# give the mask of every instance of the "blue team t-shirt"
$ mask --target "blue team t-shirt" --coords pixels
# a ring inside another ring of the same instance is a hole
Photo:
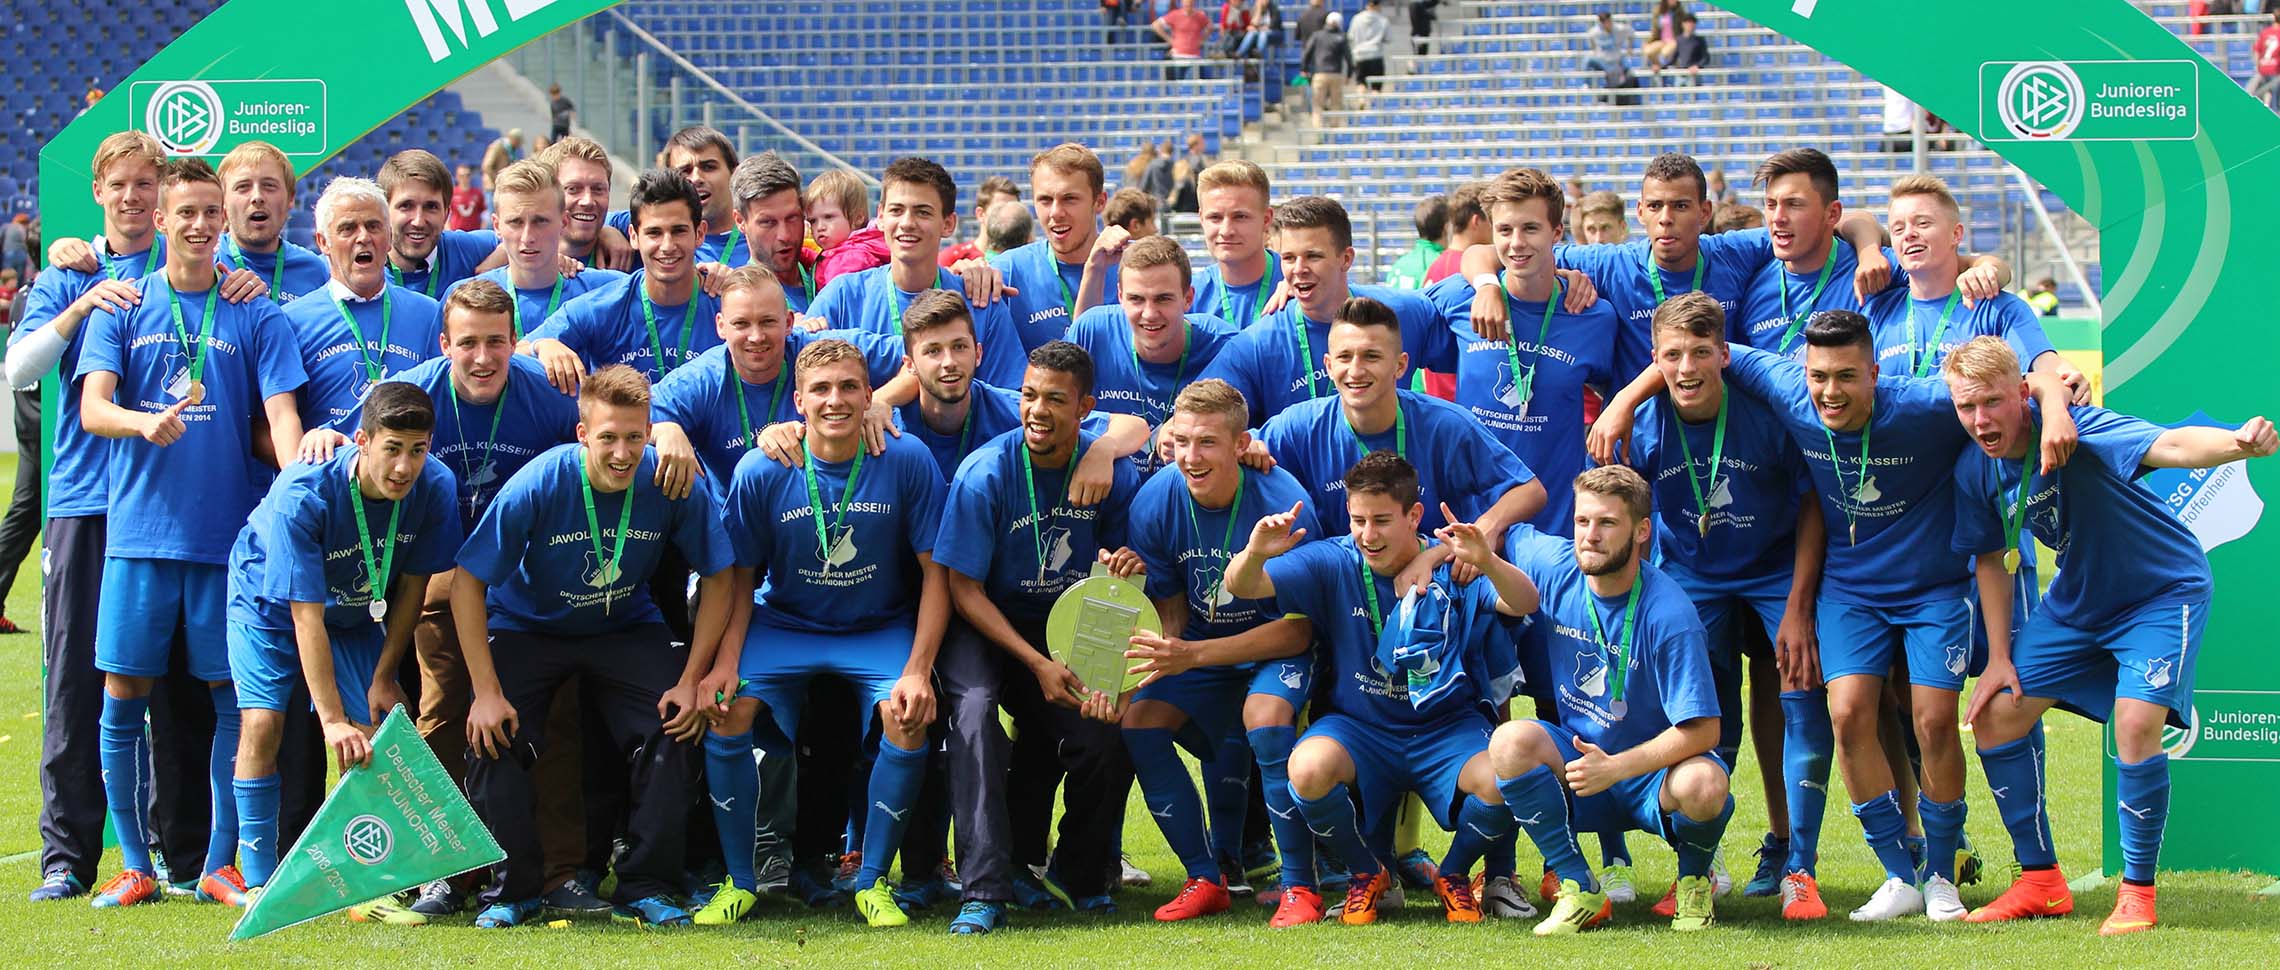
[[[447,230],[442,231],[426,265],[409,271],[398,268],[391,262],[386,269],[390,283],[415,290],[432,299],[439,299],[450,285],[475,275],[477,267],[497,250],[499,243],[496,232],[491,230]]]
[[[755,443],[755,432],[772,423],[801,419],[795,403],[794,362],[802,348],[820,339],[843,339],[864,352],[868,376],[874,389],[893,379],[902,367],[902,344],[897,340],[868,332],[846,331],[807,332],[794,327],[783,339],[783,361],[774,380],[755,385],[736,375],[725,345],[713,347],[656,384],[652,401],[652,421],[677,423],[690,438],[704,472],[723,490],[732,479],[739,460]]]
[[[1377,658],[1382,621],[1391,619],[1400,603],[1390,576],[1367,573],[1375,593],[1379,620],[1374,622],[1362,581],[1366,563],[1350,535],[1303,544],[1263,564],[1275,590],[1275,602],[1284,612],[1308,617],[1315,631],[1318,696],[1325,713],[1345,714],[1370,727],[1416,731],[1480,711],[1480,697],[1462,691],[1446,692],[1420,708],[1411,703],[1406,676],[1389,671]],[[1469,661],[1491,649],[1508,650],[1504,625],[1493,620],[1497,595],[1485,577],[1460,586],[1450,581],[1445,562],[1434,577],[1450,595],[1451,634],[1463,642],[1456,653]]]
[[[1802,324],[1815,311],[1837,309],[1858,311],[1863,308],[1854,295],[1852,280],[1859,258],[1853,246],[1842,238],[1831,237],[1827,280],[1815,297],[1814,292],[1823,275],[1820,270],[1808,275],[1792,274],[1779,260],[1769,261],[1748,284],[1739,314],[1729,315],[1729,342],[1773,351],[1801,359],[1804,346]],[[1890,248],[1881,251],[1893,268],[1885,291],[1906,289],[1907,275]],[[1784,338],[1794,321],[1799,333],[1785,342]],[[1788,315],[1783,313],[1785,293]]]
[[[2039,315],[2022,299],[2007,292],[1965,308],[1959,300],[1950,309],[1947,298],[1916,300],[1906,288],[1889,289],[1869,298],[1862,311],[1870,321],[1881,373],[1899,376],[1940,377],[1940,367],[1947,355],[1979,335],[2002,337],[2018,357],[2023,370],[2029,370],[2037,357],[2054,349],[2043,329]],[[1940,326],[1943,310],[1948,311],[1945,327]]]
[[[1189,311],[1214,315],[1240,330],[1258,321],[1263,316],[1259,307],[1273,292],[1282,279],[1279,257],[1269,252],[1267,266],[1261,278],[1243,286],[1230,286],[1225,282],[1223,268],[1215,263],[1195,274],[1193,280],[1193,301]]]
[[[1663,300],[1696,290],[1698,270],[1701,290],[1716,300],[1730,320],[1739,313],[1743,294],[1752,279],[1773,260],[1769,232],[1760,228],[1699,236],[1695,265],[1685,270],[1670,271],[1655,267],[1650,279],[1651,239],[1642,238],[1619,244],[1561,245],[1554,250],[1559,267],[1581,271],[1589,278],[1622,323],[1614,339],[1613,371],[1616,385],[1626,384],[1652,362],[1652,315],[1659,306],[1654,283],[1659,279]]]
[[[1128,515],[1139,480],[1127,462],[1115,462],[1110,495],[1092,506],[1078,507],[1065,502],[1067,480],[1078,459],[1075,455],[1061,468],[1034,467],[1035,511],[1031,509],[1021,453],[1026,446],[1019,428],[991,439],[966,458],[952,480],[934,547],[936,561],[949,569],[983,583],[993,602],[1013,622],[1042,622],[1061,592],[1088,574],[1099,550],[1126,546]],[[1094,446],[1097,436],[1080,430],[1079,453]]]
[[[1043,239],[991,256],[988,262],[999,271],[1005,283],[1019,291],[1004,298],[1010,306],[1010,314],[1025,352],[1052,340],[1063,338],[1072,325],[1070,310],[1081,286],[1085,267],[1083,260],[1073,264],[1063,262],[1053,253],[1048,241]],[[1112,267],[1104,273],[1101,306],[1113,307],[1117,304],[1119,272]]]
[[[697,247],[696,262],[701,263],[720,263],[732,268],[740,267],[750,262],[751,256],[748,239],[739,231],[724,231],[705,235]]]
[[[1718,441],[1716,419],[1692,424],[1681,419],[1667,394],[1650,399],[1636,411],[1630,454],[1632,464],[1651,484],[1659,551],[1672,576],[1698,595],[1761,589],[1765,580],[1787,581],[1793,573],[1797,518],[1808,473],[1795,441],[1773,407],[1749,395],[1727,391],[1723,453],[1714,475],[1712,463]],[[1709,521],[1706,535],[1699,522],[1705,515]]]
[[[590,637],[663,621],[646,588],[669,541],[699,575],[711,576],[731,566],[733,557],[727,537],[717,526],[718,507],[712,487],[700,478],[683,500],[669,500],[655,487],[656,454],[648,448],[626,492],[594,494],[594,522],[600,526],[599,554],[583,503],[584,445],[574,443],[557,446],[528,463],[508,481],[482,515],[457,555],[458,564],[488,586],[486,600],[492,628],[555,636]],[[612,561],[618,539],[617,523],[626,501],[634,502],[621,556]]]
[[[80,421],[82,385],[77,379],[78,363],[89,332],[90,317],[73,333],[55,367],[60,379],[60,414],[68,417],[54,422],[53,455],[48,467],[47,514],[52,517],[104,515],[108,507],[106,460],[111,442],[84,429]],[[150,251],[128,255],[100,253],[103,270],[95,275],[64,267],[50,267],[40,272],[26,294],[23,317],[15,323],[9,344],[48,324],[105,277],[136,281],[146,267],[163,266],[163,238],[158,238]]]
[[[253,423],[269,397],[296,392],[307,381],[295,335],[278,306],[264,299],[233,305],[215,296],[211,339],[199,338],[209,291],[176,294],[161,271],[138,282],[142,303],[122,313],[99,309],[89,318],[75,379],[100,371],[119,375],[114,400],[126,410],[160,412],[188,395],[190,354],[175,332],[171,308],[179,301],[189,341],[204,348],[202,401],[180,412],[186,431],[172,445],[161,447],[136,436],[110,441],[107,468],[109,517],[106,556],[169,559],[223,566],[237,531],[261,496],[251,460]]]
[[[369,367],[377,363],[383,380],[441,355],[439,303],[402,286],[388,286],[373,300],[343,300],[329,285],[287,306],[283,313],[299,340],[303,366],[309,378],[300,395],[300,417],[305,430],[337,424],[356,407],[374,382]],[[352,330],[342,308],[354,319],[361,333]]]
[[[415,385],[430,395],[436,414],[436,427],[430,454],[452,470],[463,531],[469,530],[506,481],[537,455],[575,439],[578,416],[575,400],[558,392],[546,379],[543,366],[528,356],[509,356],[507,389],[489,405],[460,400],[450,383],[451,360],[439,356],[390,378]],[[362,402],[332,427],[343,435],[352,435],[362,419]]]
[[[1559,723],[1580,737],[1614,754],[1639,746],[1674,725],[1721,714],[1711,673],[1707,636],[1687,592],[1655,567],[1642,563],[1637,574],[1637,607],[1631,623],[1628,662],[1617,668],[1631,596],[1602,597],[1592,592],[1576,562],[1571,542],[1517,527],[1506,535],[1507,559],[1531,578],[1540,593],[1551,695],[1560,712]],[[1623,704],[1615,704],[1618,682]]]
[[[1513,340],[1485,340],[1471,327],[1470,312],[1473,290],[1468,280],[1450,276],[1425,291],[1445,316],[1452,340],[1422,366],[1456,374],[1456,401],[1529,469],[1549,483],[1568,484],[1585,466],[1583,395],[1586,385],[1604,389],[1621,381],[1610,369],[1620,322],[1612,306],[1602,299],[1580,314],[1567,313],[1558,290],[1547,302],[1529,302],[1507,297]],[[1558,534],[1569,527],[1573,509],[1572,489],[1547,485],[1547,505],[1531,520],[1538,528]]]
[[[572,276],[558,274],[554,283],[538,288],[525,289],[512,285],[510,267],[501,266],[472,277],[492,281],[514,296],[517,312],[515,336],[520,339],[550,319],[571,301],[586,293],[626,279],[630,274],[609,270],[589,267]],[[451,292],[466,284],[466,279],[449,285],[441,300],[448,300]]]
[[[808,315],[824,318],[832,328],[870,331],[901,339],[901,317],[917,293],[902,290],[893,283],[890,264],[832,277],[809,305]],[[975,338],[981,349],[981,361],[973,377],[1004,387],[1019,387],[1026,369],[1027,353],[1012,321],[1007,301],[1001,299],[987,307],[971,307]],[[963,294],[961,279],[937,267],[936,288]]]
[[[2166,427],[2085,404],[2070,408],[2080,438],[2075,456],[2053,478],[2035,470],[2021,525],[2057,553],[2057,569],[2039,607],[2060,622],[2082,629],[2104,628],[2146,602],[2206,600],[2213,588],[2210,568],[2197,538],[2160,498],[2137,482],[2146,455]],[[1972,447],[1956,465],[1957,508],[1954,550],[1971,556],[2005,549],[2004,515],[2016,505],[2023,466],[2020,460],[1992,458]],[[2035,466],[2040,460],[2030,452],[2025,465]]]
[[[1260,426],[1276,415],[1300,402],[1336,397],[1336,390],[1324,366],[1331,322],[1308,319],[1296,299],[1239,332],[1201,376],[1224,380],[1242,394],[1249,407],[1254,426]],[[1410,356],[1412,370],[1447,354],[1439,349],[1450,337],[1438,309],[1420,293],[1375,286],[1352,286],[1351,295],[1379,300],[1395,311],[1400,327],[1403,351]],[[1411,371],[1404,371],[1398,379],[1406,386]]]
[[[1787,428],[1812,475],[1823,509],[1828,537],[1821,596],[1839,603],[1891,607],[1964,596],[1970,575],[1963,559],[1934,553],[1951,547],[1956,515],[1952,471],[1962,449],[1972,441],[1954,418],[1950,395],[1942,380],[1884,377],[1877,381],[1870,423],[1861,431],[1841,432],[1825,428],[1811,399],[1802,366],[1778,354],[1735,345],[1727,375],[1729,387],[1767,404]],[[1865,470],[1862,458],[1864,436],[1869,450]]]
[[[279,304],[291,303],[300,297],[322,291],[331,277],[331,266],[321,254],[283,239],[278,240],[279,248],[275,253],[261,253],[241,250],[227,234],[217,251],[217,262],[235,269],[243,269],[258,275],[269,288],[268,299]]]
[[[261,630],[292,631],[291,603],[324,603],[327,627],[352,631],[376,624],[367,611],[375,597],[385,602],[397,576],[428,575],[450,570],[463,537],[461,521],[452,508],[457,487],[449,470],[430,455],[408,495],[396,502],[363,498],[355,479],[356,446],[339,448],[331,459],[314,464],[293,464],[280,473],[239,533],[230,555],[229,618]],[[367,532],[373,539],[371,569],[388,569],[387,580],[375,586],[366,563],[351,501],[363,503]],[[394,539],[388,539],[391,515],[395,520]],[[386,547],[394,542],[392,559]]]
[[[1424,514],[1420,528],[1427,533],[1446,524],[1439,505],[1444,501],[1468,521],[1476,519],[1508,491],[1536,479],[1534,472],[1485,431],[1469,412],[1451,402],[1406,390],[1397,391],[1402,422],[1379,433],[1358,436],[1345,419],[1339,398],[1329,397],[1295,405],[1269,421],[1259,436],[1278,463],[1309,488],[1309,504],[1317,520],[1335,532],[1349,522],[1343,474],[1369,450],[1400,451],[1418,470]]]
[[[1177,467],[1164,467],[1143,482],[1132,505],[1129,545],[1146,564],[1144,587],[1151,599],[1184,597],[1187,604],[1187,627],[1176,634],[1193,641],[1235,635],[1282,616],[1272,599],[1239,599],[1222,588],[1226,564],[1247,544],[1251,529],[1261,517],[1283,513],[1307,498],[1304,486],[1288,472],[1279,468],[1263,473],[1241,468],[1237,498],[1226,507],[1210,508],[1194,500],[1185,477]],[[1304,542],[1324,536],[1310,509],[1302,507],[1293,527],[1305,529]]]
[[[737,465],[725,499],[725,529],[733,544],[737,565],[758,570],[761,576],[753,622],[775,627],[824,634],[874,629],[910,619],[919,603],[922,575],[914,557],[934,550],[946,488],[926,450],[915,442],[891,438],[881,455],[862,455],[861,464],[810,459],[804,468],[789,468],[762,454],[748,454]],[[815,498],[824,507],[821,522],[829,543],[819,536],[817,514],[809,492],[808,469],[813,470]],[[851,472],[856,476],[852,493],[847,488]]]
[[[693,288],[688,303],[668,305],[651,302],[646,291],[646,270],[639,270],[567,302],[555,315],[525,337],[530,340],[555,339],[579,356],[590,371],[623,363],[647,375],[653,385],[700,354],[722,343],[717,333],[718,299],[705,294],[701,287]],[[652,344],[650,323],[653,319],[656,341]],[[660,367],[659,350],[664,358]]]

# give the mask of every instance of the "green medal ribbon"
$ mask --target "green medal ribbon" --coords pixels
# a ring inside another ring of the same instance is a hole
[[[736,398],[743,434],[740,440],[747,449],[757,446],[754,425],[750,415],[745,393],[745,383],[732,364],[726,367],[728,382]],[[778,375],[771,384],[770,404],[763,418],[771,421],[778,410],[787,383],[786,363],[780,362]]]
[[[801,288],[806,301],[812,303],[817,291],[813,269],[804,263],[800,263],[797,268],[801,279]],[[793,258],[798,261],[798,255]]]
[[[1653,292],[1656,306],[1660,306],[1667,300],[1657,264],[1653,258],[1650,245],[1648,257],[1645,261],[1645,273]],[[1707,259],[1698,251],[1693,272],[1692,291],[1700,292],[1702,288]]]
[[[740,227],[733,226],[720,253],[720,262],[733,268],[738,264],[730,262],[731,256],[741,238],[741,232]]]
[[[806,489],[819,542],[818,555],[828,573],[833,542],[829,536],[841,533],[864,460],[865,450],[859,443],[835,513],[827,531],[824,519],[826,511],[821,499],[815,469],[817,460],[804,437],[802,443]]]
[[[903,297],[900,287],[892,281],[891,267],[888,272],[881,273],[879,279],[888,292],[890,305],[894,307],[894,312],[890,321],[892,334],[900,338],[903,334],[902,319],[911,300]],[[949,288],[939,286],[948,273],[938,267],[936,281],[939,288]]]
[[[1368,564],[1367,556],[1356,546],[1357,560],[1359,564],[1361,585],[1364,592],[1373,638],[1381,637],[1384,623],[1375,586],[1375,578]]]
[[[1166,400],[1164,410],[1167,420],[1175,404],[1176,396],[1184,383],[1185,368],[1192,345],[1192,328],[1182,316],[1182,348],[1176,367],[1172,393]],[[1128,350],[1144,402],[1152,409],[1155,402],[1149,396],[1148,380],[1137,352],[1137,338],[1130,336],[1128,328]],[[1153,447],[1155,435],[1152,431],[1149,444]]]
[[[387,579],[392,573],[397,531],[402,505],[400,501],[389,502],[390,510],[384,551],[376,561],[373,540],[370,532],[358,474],[352,465],[350,477],[352,494],[350,502],[358,532],[361,556],[372,590],[369,611],[375,621],[384,620],[387,595]]]
[[[604,615],[609,613],[614,595],[611,585],[618,576],[629,528],[635,490],[631,484],[623,493],[614,547],[607,559],[603,558],[603,547],[595,505],[590,468],[588,464],[589,450],[582,445],[579,451],[581,484],[585,516],[589,526],[590,539],[597,561],[597,578],[604,589]]]
[[[1785,275],[1777,281],[1777,288],[1780,298],[1783,315],[1789,322],[1776,349],[1778,353],[1786,354],[1791,344],[1801,331],[1812,308],[1817,301],[1831,277],[1835,262],[1833,249],[1827,256],[1816,282],[1799,313],[1792,314],[1789,305],[1789,289]]]
[[[379,382],[385,374],[385,355],[392,323],[392,299],[388,289],[383,287],[380,297],[382,308],[382,326],[380,332],[380,347],[377,355],[368,351],[364,335],[360,324],[349,310],[345,301],[335,299],[336,307],[354,336],[358,353],[369,381],[373,383]]]
[[[1221,567],[1220,579],[1214,582],[1205,590],[1207,622],[1215,622],[1217,601],[1224,582],[1224,570],[1233,553],[1232,543],[1236,520],[1239,515],[1245,477],[1245,471],[1239,463],[1237,467],[1238,484],[1234,499],[1229,509],[1221,543],[1213,551],[1213,559]],[[1198,503],[1190,490],[1186,506],[1192,529],[1200,539],[1202,531],[1197,518]]]
[[[1632,651],[1636,613],[1644,580],[1644,576],[1635,576],[1628,594],[1619,642],[1612,644],[1608,642],[1596,602],[1597,596],[1587,591],[1586,611],[1592,622],[1594,637],[1599,651],[1610,656],[1608,676],[1612,704],[1616,708],[1623,707],[1629,662]],[[1610,708],[1619,719],[1625,711]]]
[[[113,255],[105,265],[105,274],[114,280],[124,281],[126,277],[118,271],[124,264],[125,257]],[[156,265],[158,247],[155,243],[146,251],[143,269],[138,277],[150,276]]]
[[[216,279],[213,287],[209,289],[205,301],[196,349],[193,352],[179,300],[179,293],[172,290],[170,282],[161,281],[169,290],[169,304],[173,326],[184,352],[189,358],[187,374],[190,383],[196,386],[202,379],[203,367],[210,344],[220,280]]]
[[[1942,308],[1940,315],[1928,341],[1918,343],[1917,336],[1918,330],[1914,303],[1910,302],[1908,310],[1908,324],[1911,353],[1914,359],[1912,375],[1919,378],[1926,376],[1938,354],[1939,343],[1948,327],[1951,314],[1960,302],[1960,289],[1951,292]]]
[[[1025,442],[1017,442],[1016,446],[1021,455],[1025,486],[1032,522],[1032,532],[1038,567],[1038,577],[1041,582],[1044,577],[1048,550],[1043,536],[1044,524],[1047,515],[1041,515],[1037,504],[1033,462]],[[1063,492],[1059,500],[1047,513],[1056,518],[1066,504],[1075,471],[1081,461],[1085,445],[1080,437],[1065,468]],[[971,412],[969,412],[968,428],[971,423]]]
[[[2032,453],[2020,461],[2020,480],[2014,496],[2004,509],[2004,529],[2006,548],[2002,562],[2007,574],[2016,575],[2022,558],[2024,514],[2032,493],[2032,485],[2036,469]],[[2033,431],[2037,425],[2030,421],[2028,428]]]
[[[500,395],[493,403],[494,412],[487,435],[482,444],[481,466],[469,466],[466,461],[465,452],[472,449],[463,448],[459,463],[462,474],[461,481],[469,486],[469,513],[474,513],[480,486],[473,483],[473,477],[477,468],[491,465],[497,433],[504,410],[504,399],[511,384],[511,379],[502,383]],[[446,387],[453,414],[454,423],[464,437],[465,427],[461,412],[458,392],[449,385],[449,373],[447,365],[446,376]]]
[[[1686,462],[1687,477],[1698,512],[1698,532],[1706,539],[1710,513],[1709,498],[1715,495],[1722,464],[1722,456],[1727,427],[1728,397],[1722,394],[1716,417],[1711,462],[1707,483],[1697,479],[1693,468],[1694,458],[1685,431],[1683,420],[1676,417],[1676,407],[1672,408],[1674,421],[1678,423],[1675,435],[1680,441]]]
[[[1061,270],[1062,263],[1049,252],[1045,256],[1053,268],[1053,275],[1061,296],[1067,319],[1073,323],[1077,314],[1076,300],[1078,295],[1071,290]]]
[[[434,299],[441,277],[440,266],[431,268],[429,279],[424,289],[424,295]],[[402,285],[402,271],[391,262],[386,267],[389,280],[392,285]]]
[[[1401,410],[1397,398],[1396,408],[1395,435],[1396,439],[1395,452],[1406,460],[1408,456],[1406,450],[1406,413]],[[1345,419],[1342,414],[1342,419],[1355,441],[1362,455],[1366,456],[1372,449],[1350,419]]]
[[[560,302],[566,278],[558,272],[548,301],[541,319],[542,323],[554,313]],[[520,341],[526,332],[522,322],[520,294],[518,289],[516,300],[512,300],[514,339]]]
[[[657,380],[670,373],[674,365],[667,362],[660,334],[654,316],[654,306],[648,295],[645,286],[641,289],[640,298],[649,345],[657,366]],[[694,330],[693,323],[700,292],[693,289],[689,299],[685,305],[677,351],[681,362],[686,363]]]
[[[1530,365],[1523,376],[1517,345],[1517,333],[1508,333],[1506,351],[1519,401],[1517,407],[1523,415],[1532,399],[1533,379],[1543,357],[1543,350],[1553,316],[1561,297],[1561,289],[1555,277],[1553,292],[1545,303],[1534,351],[1535,363]],[[1506,286],[1503,275],[1498,275],[1498,288],[1508,304],[1516,302]]]
[[[1862,428],[1861,455],[1857,481],[1850,492],[1840,497],[1840,505],[1845,511],[1848,522],[1848,543],[1857,546],[1857,521],[1855,517],[1854,505],[1859,489],[1865,485],[1869,471],[1871,423]],[[1846,490],[1844,475],[1832,434],[1824,424],[1822,430],[1829,445],[1832,468],[1841,492]]]
[[[1265,300],[1261,298],[1273,291],[1269,279],[1279,284],[1281,278],[1279,258],[1270,251],[1267,255],[1268,266],[1259,283],[1259,295],[1254,297],[1253,313],[1251,321],[1244,321],[1239,325],[1246,326],[1263,316],[1262,308]],[[1233,313],[1230,295],[1232,289],[1221,275],[1218,297],[1221,319],[1232,325],[1238,324]]]
[[[276,259],[269,288],[269,298],[276,302],[283,303],[281,288],[282,282],[282,273],[285,263],[285,251],[281,243]],[[232,240],[232,261],[239,269],[251,271],[249,262],[242,248],[236,241]]]

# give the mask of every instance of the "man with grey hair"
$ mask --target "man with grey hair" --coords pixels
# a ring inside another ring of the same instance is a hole
[[[982,233],[984,254],[993,255],[1026,245],[1032,241],[1035,223],[1028,207],[1017,200],[1008,200],[995,203],[987,212]]]
[[[369,386],[438,354],[440,347],[438,301],[388,280],[387,255],[391,243],[386,196],[373,180],[344,175],[329,182],[316,204],[315,242],[332,270],[325,288],[285,306],[285,316],[298,338],[308,381],[297,393],[304,428],[317,429],[334,424],[353,411]]]
[[[773,270],[783,287],[788,308],[794,313],[804,313],[816,293],[814,253],[804,250],[806,231],[801,195],[803,180],[796,168],[772,149],[746,158],[735,166],[728,183],[733,209],[732,215],[753,259]]]

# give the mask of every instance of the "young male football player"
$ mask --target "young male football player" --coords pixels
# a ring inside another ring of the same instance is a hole
[[[547,322],[569,301],[585,293],[625,278],[625,274],[592,267],[572,275],[562,272],[561,255],[568,246],[565,195],[553,172],[539,162],[526,160],[509,165],[490,180],[493,195],[492,220],[506,259],[505,265],[477,274],[510,290],[515,295],[514,336],[518,340]]]
[[[550,380],[564,395],[574,394],[585,374],[613,364],[631,365],[653,384],[720,341],[709,321],[718,314],[718,301],[700,286],[697,251],[703,205],[692,183],[672,171],[644,171],[631,194],[634,242],[641,255],[642,269],[566,303],[558,313],[524,335],[523,345],[545,365]]]

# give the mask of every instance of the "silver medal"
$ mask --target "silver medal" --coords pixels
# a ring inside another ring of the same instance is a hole
[[[1609,709],[1613,718],[1619,720],[1624,718],[1627,714],[1628,708],[1628,704],[1625,699],[1617,698],[1611,702]]]
[[[368,613],[374,621],[380,621],[384,619],[386,612],[386,605],[384,601],[373,599],[368,606]]]

